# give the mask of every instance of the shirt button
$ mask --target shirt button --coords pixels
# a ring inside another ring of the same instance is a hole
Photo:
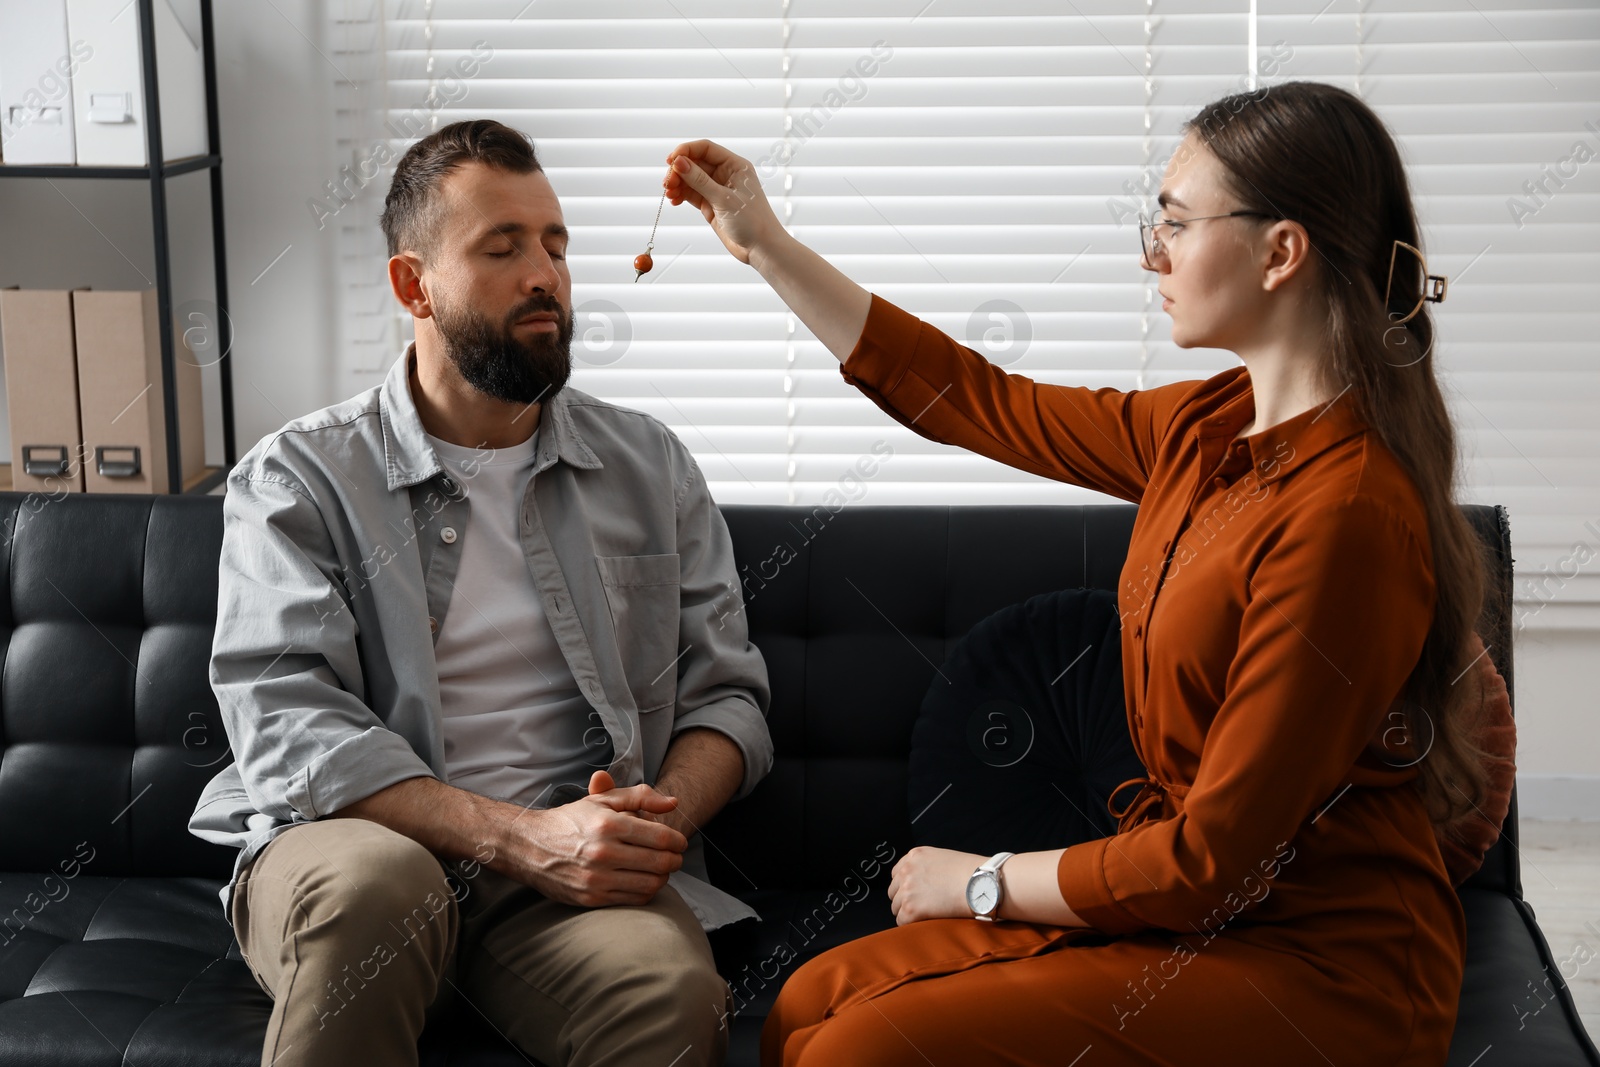
[[[438,629],[438,623],[436,617],[430,616],[428,620],[430,631],[432,633],[437,633]]]
[[[447,475],[442,478],[441,483],[443,489],[448,493],[453,493],[456,488],[456,484],[452,478]]]
[[[1227,484],[1226,479],[1220,476],[1213,478],[1213,485],[1218,488],[1225,488]]]
[[[441,538],[444,543],[449,544],[453,544],[457,538],[457,534],[453,527],[446,526],[441,531]]]

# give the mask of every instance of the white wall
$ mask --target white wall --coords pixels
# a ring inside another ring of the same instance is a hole
[[[1596,653],[1600,648],[1600,632],[1593,630],[1539,630],[1528,627],[1514,641],[1518,764],[1519,807],[1524,818],[1600,820],[1600,693],[1597,689]]]
[[[318,0],[276,0],[271,4],[215,3],[230,301],[235,332],[233,376],[239,454],[287,421],[342,398],[331,395],[334,288],[332,230],[319,232],[304,203],[334,174],[332,94],[337,72],[323,39],[326,6]]]

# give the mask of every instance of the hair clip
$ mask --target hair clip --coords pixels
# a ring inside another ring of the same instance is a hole
[[[1425,259],[1418,248],[1396,238],[1391,251],[1391,258],[1383,305],[1387,313],[1393,279],[1395,259],[1401,246],[1415,255],[1422,268],[1425,280],[1421,297],[1414,308],[1404,317],[1397,320],[1396,324],[1405,323],[1417,314],[1424,302],[1442,302],[1446,294],[1448,281],[1447,277],[1428,274]]]

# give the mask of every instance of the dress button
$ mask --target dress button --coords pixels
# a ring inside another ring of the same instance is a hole
[[[436,617],[430,616],[428,620],[431,633],[437,633],[438,629],[438,622]]]
[[[1162,547],[1162,551],[1165,552],[1169,551],[1173,543],[1170,539],[1164,543]]]
[[[457,534],[453,527],[446,526],[441,531],[441,538],[444,543],[449,544],[453,544],[457,538]]]

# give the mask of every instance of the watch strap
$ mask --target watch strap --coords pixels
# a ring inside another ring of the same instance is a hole
[[[1000,866],[1007,860],[1016,854],[1002,851],[996,854],[980,865],[979,870],[983,870],[998,873]]]

